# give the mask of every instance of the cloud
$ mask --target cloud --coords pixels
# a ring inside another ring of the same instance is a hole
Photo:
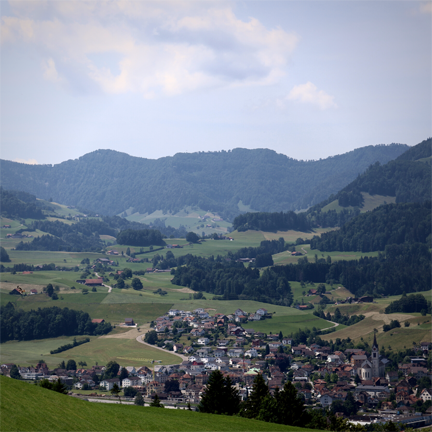
[[[430,2],[426,2],[428,3],[421,4],[420,7],[420,12],[423,13],[428,14],[432,14],[432,3]]]
[[[36,165],[39,163],[34,159],[27,159],[29,160],[21,159],[14,159],[13,162],[23,163],[26,164],[32,165]]]
[[[48,80],[86,92],[92,91],[92,84],[105,93],[139,92],[146,97],[169,96],[211,87],[228,87],[272,84],[278,82],[285,74],[291,55],[298,43],[298,36],[277,28],[268,29],[254,17],[244,21],[237,18],[228,2],[199,2],[185,1],[168,2],[106,1],[54,1],[30,2],[30,7],[24,7],[29,2],[13,1],[11,5],[12,14],[1,19],[2,44],[25,43],[35,48],[43,57],[42,75]],[[101,54],[112,54],[112,60],[102,64],[95,61],[94,57]]]
[[[316,86],[310,82],[306,82],[308,83],[295,86],[292,89],[286,97],[285,100],[298,101],[302,103],[306,103],[314,105],[318,107],[322,110],[325,110],[331,108],[338,108],[334,101],[334,97],[326,93],[322,90],[318,90]],[[277,105],[282,108],[284,104],[284,100],[278,100]]]

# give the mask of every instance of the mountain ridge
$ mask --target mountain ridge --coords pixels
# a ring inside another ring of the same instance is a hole
[[[1,183],[4,189],[19,189],[36,195],[41,198],[59,200],[67,204],[112,215],[133,207],[135,212],[144,213],[159,210],[174,212],[188,206],[214,211],[229,219],[240,213],[238,206],[239,201],[256,211],[278,211],[297,210],[308,207],[337,192],[374,162],[385,163],[399,156],[410,147],[402,144],[392,144],[363,147],[350,152],[315,161],[299,161],[267,149],[250,150],[239,148],[228,151],[214,152],[180,153],[155,160],[132,156],[113,150],[97,150],[74,160],[69,160],[56,165],[29,165],[1,160]]]

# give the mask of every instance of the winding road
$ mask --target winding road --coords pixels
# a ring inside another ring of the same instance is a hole
[[[188,359],[189,358],[185,356],[181,354],[180,354],[165,350],[165,349],[149,344],[143,341],[142,337],[143,339],[144,334],[140,334],[136,339],[138,342],[148,346],[155,349],[163,351],[165,353],[173,354],[174,355],[179,356],[182,360],[183,361],[187,361]]]
[[[108,288],[108,293],[111,293],[112,289],[112,287],[104,284],[101,285]],[[96,271],[95,274],[98,278],[100,277],[98,273]]]

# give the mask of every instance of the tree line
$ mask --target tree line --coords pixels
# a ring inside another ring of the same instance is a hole
[[[308,428],[324,430],[351,432],[366,432],[364,426],[351,424],[344,418],[336,417],[335,412],[343,412],[348,415],[355,414],[358,410],[353,396],[350,392],[345,401],[336,403],[330,410],[310,410],[306,409],[303,399],[299,394],[295,386],[288,380],[281,389],[277,388],[272,395],[264,379],[260,373],[255,377],[252,389],[245,402],[241,402],[238,391],[233,385],[229,376],[225,376],[219,371],[214,371],[210,376],[206,389],[197,408],[200,413],[207,413],[231,416],[236,415],[247,418],[273,423],[291,426],[295,428]],[[392,431],[393,424],[379,425],[379,431]],[[370,430],[375,430],[373,426]]]
[[[311,229],[310,223],[303,212],[298,214],[292,211],[285,212],[276,212],[272,213],[266,212],[258,212],[241,214],[233,220],[233,229],[240,232],[249,230],[268,231],[282,231],[293,230],[307,232]]]
[[[109,333],[112,328],[109,322],[97,324],[93,323],[88,313],[65,308],[51,307],[28,311],[17,309],[10,302],[0,308],[0,325],[1,343],[11,340],[31,340],[57,337],[61,336],[84,335],[100,335]]]
[[[416,313],[421,312],[425,314],[431,314],[431,301],[426,299],[423,294],[411,294],[407,296],[406,293],[403,293],[402,297],[398,300],[391,302],[389,306],[386,307],[385,312],[387,314],[399,312],[404,313]]]
[[[120,231],[117,235],[117,242],[120,244],[134,246],[143,246],[158,245],[162,246],[166,244],[160,231],[152,229],[147,229],[135,230],[127,229],[129,230]]]
[[[180,266],[173,270],[173,277],[171,282],[176,285],[187,286],[193,290],[198,292],[203,291],[214,294],[222,299],[247,299],[289,306],[292,304],[293,298],[291,288],[287,278],[274,272],[274,268],[264,270],[261,274],[257,268],[250,267],[246,267],[241,263],[224,259],[207,259],[199,257],[192,257],[189,261],[186,266]]]
[[[339,230],[323,233],[320,237],[314,236],[311,241],[311,248],[323,251],[360,251],[364,252],[383,251],[387,245],[409,243],[431,243],[431,201],[426,201],[422,203],[390,204],[378,207],[371,212],[361,214],[345,223]]]
[[[222,299],[247,299],[289,306],[292,302],[292,295],[289,281],[310,281],[316,283],[338,283],[344,286],[356,296],[369,295],[377,296],[401,294],[405,292],[427,291],[431,285],[431,274],[430,270],[431,252],[425,244],[415,243],[413,244],[391,245],[386,247],[385,253],[380,253],[378,257],[363,257],[357,260],[342,260],[331,263],[324,260],[310,263],[306,256],[299,259],[297,264],[289,264],[282,266],[274,266],[266,269],[260,274],[258,269],[250,267],[245,268],[243,264],[218,256],[209,259],[187,255],[178,260],[178,266],[173,272],[172,284],[186,286],[195,291],[202,291],[214,294]]]

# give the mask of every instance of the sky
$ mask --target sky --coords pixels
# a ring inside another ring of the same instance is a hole
[[[268,148],[296,159],[315,160],[369,145],[399,143],[414,145],[432,135],[431,39],[432,3],[412,1],[291,1],[287,0],[201,1],[170,0],[156,1],[69,1],[0,1],[1,36],[0,55],[0,158],[32,164],[56,164],[99,149],[112,149],[140,157],[155,159],[183,152],[218,151],[236,148]]]

